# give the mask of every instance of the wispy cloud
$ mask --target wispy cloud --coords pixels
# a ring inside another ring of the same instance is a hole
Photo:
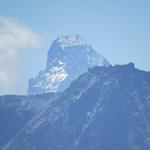
[[[27,26],[19,23],[9,18],[4,17],[0,17],[0,93],[3,93],[11,91],[17,84],[17,82],[20,82],[17,79],[19,75],[17,69],[18,69],[19,61],[19,54],[23,51],[27,50],[29,48],[35,48],[40,45],[39,44],[41,41],[41,39],[39,35],[35,33]]]

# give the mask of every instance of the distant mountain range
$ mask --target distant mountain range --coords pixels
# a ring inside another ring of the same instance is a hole
[[[80,75],[88,70],[89,67],[98,66],[109,66],[109,62],[102,56],[96,52],[80,35],[77,35],[73,36],[61,36],[56,39],[52,44],[48,52],[48,56],[47,63],[45,70],[40,72],[37,77],[29,80],[28,93],[29,94],[36,94],[54,92],[61,92],[68,88],[71,82],[76,79]]]
[[[17,129],[17,133],[12,137],[6,139],[8,140],[3,147],[2,150],[150,150],[150,72],[146,72],[141,70],[136,69],[132,63],[125,65],[118,65],[112,66],[107,64],[106,65],[89,68],[87,72],[81,75],[76,80],[72,82],[68,89],[61,93],[47,96],[49,97],[44,98],[44,95],[40,95],[28,97],[9,96],[9,98],[6,96],[0,97],[0,130],[4,133],[0,135],[1,142],[6,132],[9,136],[8,128],[11,128],[12,132],[21,121],[15,121],[18,120],[25,119],[24,125],[22,125]],[[67,44],[62,46],[61,50],[65,49]],[[48,67],[51,66],[48,59]],[[15,116],[15,119],[13,120],[11,116]],[[7,120],[5,123],[5,117],[7,116]],[[10,126],[6,123],[11,122]],[[5,115],[10,112],[12,112],[9,115]],[[26,117],[26,114],[32,114]],[[39,102],[44,104],[38,105]],[[23,103],[23,105],[19,103]]]

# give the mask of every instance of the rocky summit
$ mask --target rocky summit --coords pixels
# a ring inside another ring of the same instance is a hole
[[[37,94],[41,93],[58,92],[63,91],[69,87],[70,83],[78,77],[83,73],[87,71],[89,67],[98,66],[109,66],[109,62],[102,56],[92,48],[92,46],[87,43],[86,40],[79,35],[74,35],[76,36],[61,36],[56,39],[52,44],[48,52],[48,56],[47,63],[45,70],[39,72],[38,76],[34,78],[29,80],[28,89],[28,94]]]
[[[150,78],[150,72],[141,71],[135,68],[133,63],[126,65],[120,65],[105,67],[94,67],[89,69],[89,71],[81,75],[78,79],[71,83],[70,87],[66,90],[56,99],[48,104],[42,112],[33,117],[23,130],[22,130],[3,147],[3,150],[69,150],[150,150]]]

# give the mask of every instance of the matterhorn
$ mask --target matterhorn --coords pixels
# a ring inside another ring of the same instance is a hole
[[[72,36],[59,36],[52,44],[48,52],[47,64],[45,70],[39,72],[38,76],[29,80],[28,89],[28,94],[38,94],[42,93],[59,92],[63,91],[68,88],[71,82],[77,78],[83,73],[85,72],[90,68],[94,66],[105,66],[105,67],[109,66],[109,62],[105,58],[92,48],[92,46],[87,43],[86,40],[79,35],[76,35]]]

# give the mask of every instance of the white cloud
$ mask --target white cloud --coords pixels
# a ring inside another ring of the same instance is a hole
[[[19,75],[19,72],[17,71],[20,59],[19,56],[20,53],[28,49],[29,48],[35,48],[40,45],[39,44],[41,40],[40,36],[35,33],[27,26],[20,24],[15,21],[5,17],[0,17],[0,94],[2,93],[6,93],[13,92],[12,88],[13,89],[15,89],[15,86],[17,86],[19,81],[18,79]]]

